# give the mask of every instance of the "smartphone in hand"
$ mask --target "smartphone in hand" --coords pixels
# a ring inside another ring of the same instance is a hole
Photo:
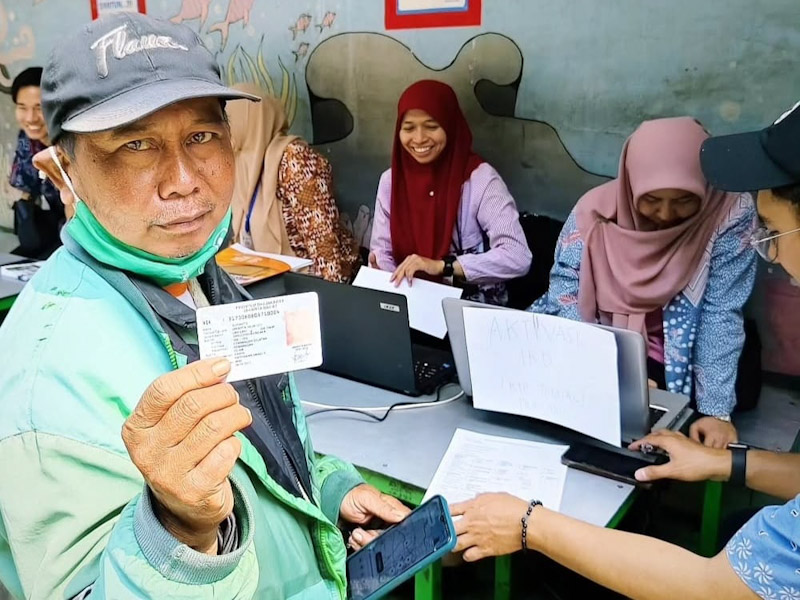
[[[402,522],[391,527],[367,545],[347,559],[348,600],[375,600],[382,597],[426,567],[453,550],[456,544],[457,538],[447,503],[442,496],[435,496],[410,513]]]

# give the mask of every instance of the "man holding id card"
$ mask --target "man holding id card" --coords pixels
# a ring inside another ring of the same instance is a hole
[[[250,297],[216,265],[214,257],[228,235],[234,164],[224,102],[258,100],[222,86],[214,58],[191,29],[131,13],[118,13],[91,23],[58,42],[42,78],[43,109],[55,148],[42,167],[76,212],[63,231],[64,246],[45,263],[20,296],[0,330],[0,465],[0,581],[18,598],[286,598],[306,600],[346,598],[345,545],[337,523],[399,522],[408,512],[402,504],[366,485],[353,467],[332,457],[315,458],[293,379],[280,371],[310,365],[319,358],[316,298],[272,299],[270,305],[236,304]]]

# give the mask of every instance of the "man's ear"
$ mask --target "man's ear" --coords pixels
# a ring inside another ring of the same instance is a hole
[[[64,180],[59,169],[50,152],[50,148],[46,148],[33,156],[33,165],[48,178],[59,191],[62,202],[65,208],[65,212],[68,219],[74,215],[75,209],[75,197]],[[70,163],[69,155],[57,146],[53,146],[56,152],[62,165],[66,171]]]

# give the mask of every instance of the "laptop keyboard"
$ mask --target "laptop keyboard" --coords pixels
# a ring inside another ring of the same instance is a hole
[[[445,363],[430,362],[423,360],[416,360],[414,368],[418,391],[426,395],[435,393],[439,386],[451,381],[454,374],[454,367],[452,363],[444,362]]]
[[[667,411],[663,409],[657,407],[649,406],[649,428],[652,429],[659,420]]]

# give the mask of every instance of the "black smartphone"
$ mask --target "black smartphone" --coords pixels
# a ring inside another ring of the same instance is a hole
[[[435,496],[412,512],[401,522],[389,528],[377,538],[349,557],[347,561],[348,600],[373,600],[380,598],[427,566],[451,551],[455,547],[457,539],[447,503],[441,496]]]
[[[636,481],[634,474],[638,469],[649,466],[663,464],[669,460],[667,455],[659,452],[647,454],[625,450],[621,451],[613,451],[586,444],[577,443],[572,445],[562,456],[562,464],[580,470],[609,478],[614,480],[647,488],[653,484]]]

